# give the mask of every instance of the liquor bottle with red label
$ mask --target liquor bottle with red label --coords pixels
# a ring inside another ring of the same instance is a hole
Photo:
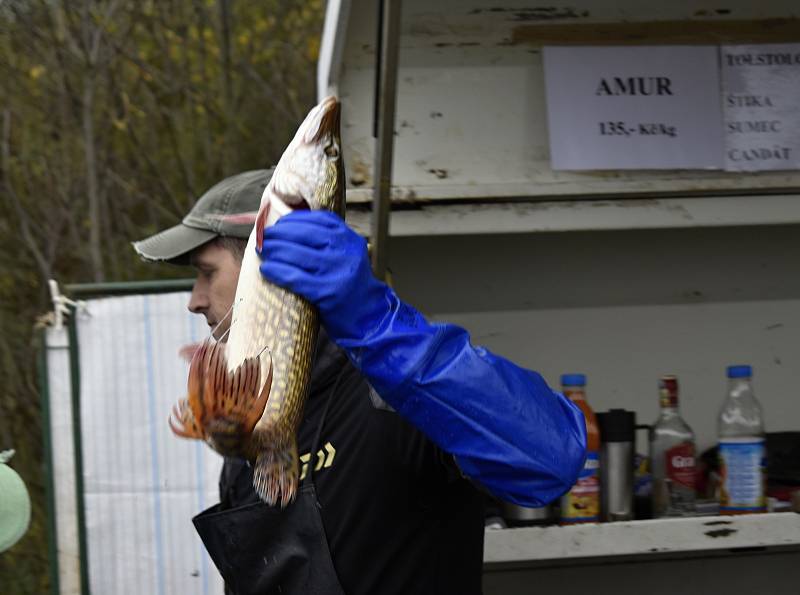
[[[561,505],[560,524],[588,523],[599,522],[600,510],[600,489],[599,462],[600,436],[598,423],[594,412],[587,402],[585,394],[586,376],[582,374],[563,374],[561,378],[562,390],[564,395],[576,404],[584,414],[587,432],[587,457],[582,471],[577,481],[567,493],[562,496]]]
[[[660,414],[650,432],[650,451],[652,478],[652,500],[654,517],[684,516],[693,514],[695,510],[696,489],[695,440],[694,434],[689,426],[680,415],[678,400],[678,382],[676,376],[662,376],[659,381]]]

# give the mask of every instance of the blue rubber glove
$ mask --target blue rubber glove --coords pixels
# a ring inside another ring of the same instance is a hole
[[[266,279],[304,297],[318,308],[322,323],[331,339],[338,343],[347,339],[358,338],[388,311],[389,305],[387,293],[391,291],[389,287],[375,278],[372,273],[365,240],[349,228],[339,216],[329,211],[314,210],[292,212],[280,218],[277,223],[265,230],[261,256],[263,261],[259,270]]]
[[[321,320],[329,334],[387,403],[447,452],[452,453],[463,472],[498,497],[525,506],[540,506],[554,500],[573,485],[583,465],[586,449],[586,432],[583,414],[572,402],[550,389],[542,377],[480,347],[472,346],[467,330],[451,324],[430,323],[416,310],[399,299],[391,288],[373,277],[364,240],[349,228],[336,214],[318,211],[298,211],[285,216],[264,232],[261,271],[266,279],[299,294],[318,307]]]

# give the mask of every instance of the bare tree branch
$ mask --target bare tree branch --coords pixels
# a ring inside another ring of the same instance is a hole
[[[10,150],[11,120],[11,112],[7,107],[3,112],[2,138],[0,142],[0,152],[2,163],[2,174],[5,193],[17,217],[22,238],[27,248],[34,258],[38,267],[43,283],[52,277],[51,267],[44,257],[31,232],[31,222],[15,190],[11,179],[10,170],[11,154]]]

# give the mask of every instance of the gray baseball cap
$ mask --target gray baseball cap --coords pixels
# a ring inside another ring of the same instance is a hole
[[[176,264],[188,263],[188,254],[196,248],[220,236],[248,239],[254,225],[227,221],[226,216],[248,213],[254,213],[258,210],[263,191],[269,181],[274,169],[248,171],[224,179],[205,192],[190,211],[179,224],[147,238],[133,243],[135,251],[146,260],[172,262]]]

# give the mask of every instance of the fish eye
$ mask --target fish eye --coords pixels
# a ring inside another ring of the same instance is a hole
[[[331,159],[335,159],[339,157],[339,146],[335,143],[331,143],[325,147],[324,151],[326,156]]]

